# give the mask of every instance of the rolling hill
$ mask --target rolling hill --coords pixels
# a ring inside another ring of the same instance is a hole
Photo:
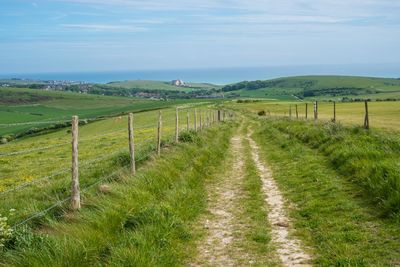
[[[347,76],[299,76],[297,77],[288,77],[262,81],[244,81],[239,83],[228,85],[222,88],[227,96],[235,97],[246,97],[269,98],[283,100],[287,100],[299,98],[304,99],[345,99],[400,99],[400,79],[386,78],[363,77]]]
[[[131,111],[137,111],[148,110],[167,107],[182,102],[186,103],[194,100],[159,101],[119,97],[56,91],[49,91],[33,89],[15,88],[0,88],[0,137],[6,135],[12,139],[15,134],[18,137],[26,133],[40,131],[44,128],[63,127],[64,123],[69,121],[72,115],[77,115],[82,119],[95,119],[99,117],[119,114]]]

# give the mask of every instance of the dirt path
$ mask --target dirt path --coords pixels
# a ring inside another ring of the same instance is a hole
[[[239,243],[247,241],[243,233],[251,229],[250,218],[243,218],[244,203],[240,201],[247,195],[242,191],[246,175],[245,162],[250,155],[245,153],[244,136],[238,134],[231,139],[231,149],[223,168],[225,169],[222,175],[207,188],[208,196],[208,212],[203,217],[201,226],[204,230],[205,236],[197,245],[198,254],[194,262],[189,266],[269,266],[256,254],[250,249],[244,249]],[[272,228],[272,242],[276,251],[272,250],[263,257],[274,258],[271,262],[282,262],[271,265],[296,266],[310,266],[306,263],[312,258],[301,249],[301,245],[299,241],[289,234],[289,221],[285,211],[283,198],[267,167],[261,162],[257,145],[248,133],[246,145],[250,144],[251,152],[251,159],[254,163],[262,180],[262,196],[265,200],[269,213],[265,221],[266,225],[268,220]],[[263,261],[265,265],[259,264]]]
[[[216,184],[209,188],[211,192],[209,192],[209,203],[207,219],[202,223],[206,231],[206,236],[197,249],[199,254],[195,263],[190,266],[237,266],[233,255],[238,255],[233,244],[233,240],[238,227],[235,217],[235,213],[236,205],[235,201],[239,193],[244,173],[242,153],[243,147],[241,136],[236,136],[231,139],[231,152],[236,156],[228,164],[232,166],[226,174],[218,180]]]
[[[247,135],[251,148],[252,158],[256,165],[263,183],[263,190],[265,194],[265,198],[266,202],[269,207],[268,220],[272,227],[272,239],[277,248],[277,253],[284,267],[285,266],[312,266],[308,263],[312,257],[302,249],[301,241],[289,234],[290,230],[290,222],[285,210],[285,201],[277,185],[272,176],[270,169],[265,165],[262,162],[259,155],[259,148],[255,141],[251,137],[251,132]]]

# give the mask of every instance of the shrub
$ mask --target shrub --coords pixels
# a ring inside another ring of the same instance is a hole
[[[192,130],[188,131],[185,131],[180,133],[179,137],[179,141],[181,142],[188,143],[194,143],[198,142],[199,137],[198,136],[197,132],[196,132]]]
[[[260,116],[266,116],[266,112],[263,110],[262,110],[257,113],[259,117]]]

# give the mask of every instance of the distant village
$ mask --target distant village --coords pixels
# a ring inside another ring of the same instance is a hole
[[[36,80],[22,79],[12,78],[14,79],[0,80],[0,87],[22,87],[36,89],[41,89],[49,91],[51,90],[58,91],[62,91],[67,90],[71,86],[78,86],[81,93],[84,93],[91,89],[93,85],[86,82],[75,81],[59,80]]]
[[[14,79],[0,79],[0,87],[7,87],[26,88],[50,91],[69,91],[84,94],[92,94],[135,97],[159,100],[163,100],[171,98],[216,98],[220,96],[216,93],[205,90],[196,90],[192,92],[183,92],[178,89],[175,91],[165,90],[159,89],[123,88],[112,87],[106,84],[99,84],[75,81],[57,80],[33,80],[12,78]],[[193,87],[189,84],[180,79],[171,80],[170,84],[177,87],[186,88]]]

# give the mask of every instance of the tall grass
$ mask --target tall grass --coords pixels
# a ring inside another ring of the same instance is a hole
[[[295,233],[308,247],[312,248],[313,262],[315,266],[398,266],[400,262],[400,223],[394,218],[382,218],[374,205],[371,205],[370,199],[364,197],[365,189],[355,180],[351,180],[339,174],[328,155],[318,151],[294,136],[285,133],[271,126],[275,124],[269,121],[265,121],[254,136],[260,146],[261,155],[269,164],[273,172],[273,176],[284,196],[290,204],[287,208],[291,219],[296,230]]]
[[[44,225],[25,231],[19,231],[4,253],[0,257],[0,265],[25,266],[100,266],[104,265],[119,266],[183,266],[188,254],[192,253],[192,238],[190,226],[205,206],[204,182],[220,164],[228,147],[232,126],[224,125],[207,130],[204,134],[191,138],[189,144],[182,144],[175,148],[164,148],[167,150],[159,159],[149,162],[134,178],[124,173],[108,184],[109,190],[103,192],[95,189],[85,200],[83,209],[77,214],[66,213],[60,218],[49,219]]]
[[[391,134],[375,131],[366,131],[357,127],[344,127],[340,125],[331,123],[313,123],[305,121],[298,121],[277,119],[279,120],[269,119],[267,127],[274,127],[291,138],[295,138],[324,154],[329,160],[333,167],[342,175],[346,176],[354,182],[362,186],[372,201],[378,205],[384,216],[389,216],[398,215],[400,211],[400,134]]]

